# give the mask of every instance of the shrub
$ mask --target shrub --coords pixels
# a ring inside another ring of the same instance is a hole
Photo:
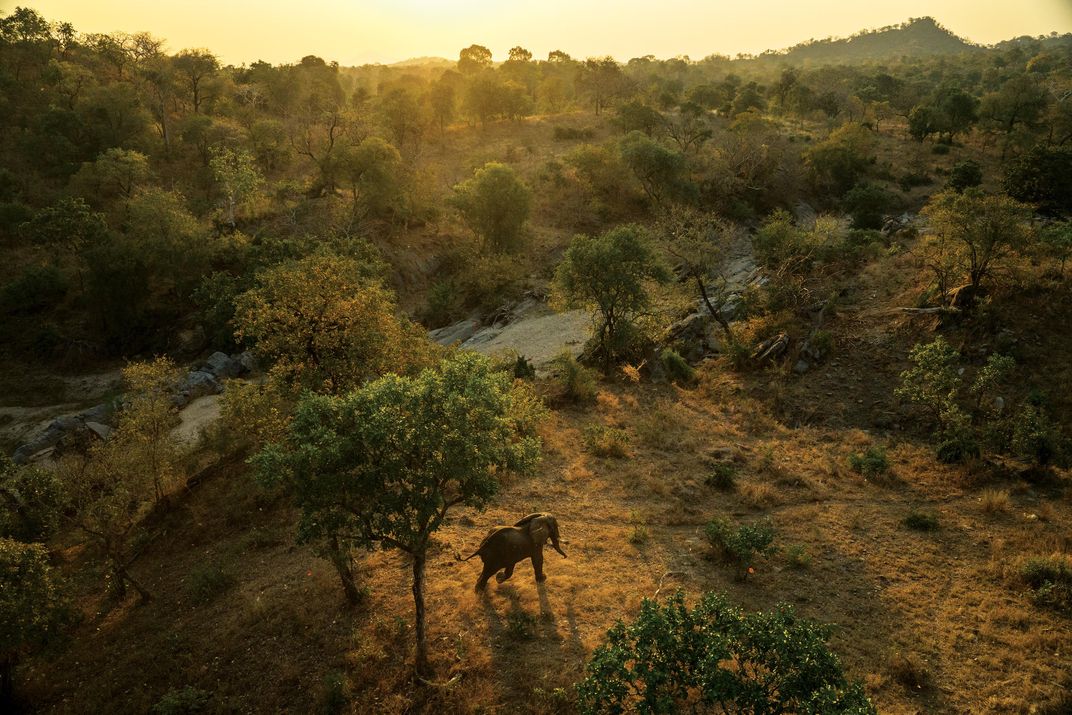
[[[487,248],[495,252],[516,252],[521,246],[522,229],[529,215],[532,198],[531,190],[524,184],[512,168],[502,163],[491,162],[475,172],[472,178],[454,187],[455,194],[453,202],[470,228],[484,241]]]
[[[54,471],[32,465],[18,466],[5,456],[0,455],[0,493],[4,498],[0,502],[0,537],[9,537],[24,542],[46,542],[57,530],[62,513],[62,485]]]
[[[201,690],[192,686],[168,690],[150,710],[151,715],[191,715],[207,712],[212,695],[207,691]]]
[[[553,130],[553,138],[558,141],[587,140],[593,138],[595,134],[594,128],[586,127],[580,128],[572,127],[556,126]]]
[[[918,531],[935,531],[939,529],[939,522],[936,514],[926,512],[912,511],[903,519],[902,524],[907,528]]]
[[[1060,442],[1058,430],[1042,406],[1028,402],[1022,408],[1016,417],[1013,426],[1011,444],[1013,451],[1018,456],[1040,466],[1048,465],[1055,458],[1060,446]]]
[[[893,194],[880,186],[867,182],[856,185],[844,195],[842,200],[846,209],[852,217],[853,227],[859,229],[881,229],[883,224],[883,216],[892,206],[894,202]]]
[[[993,514],[1007,512],[1011,507],[1011,499],[1010,494],[1007,490],[987,489],[980,492],[980,501],[982,510],[986,513]]]
[[[6,284],[0,292],[0,312],[11,314],[37,312],[53,307],[65,297],[67,290],[67,281],[61,272],[53,266],[34,266],[25,270],[14,279]]]
[[[853,453],[849,458],[851,469],[869,478],[873,478],[886,474],[890,468],[885,448],[878,445],[869,447],[864,453]]]
[[[1032,600],[1038,605],[1072,613],[1072,558],[1066,555],[1055,554],[1047,557],[1037,557],[1028,559],[1021,568],[1020,577],[1032,591]]]
[[[516,642],[532,640],[535,636],[536,617],[520,609],[515,609],[509,613],[506,620],[505,633],[509,640]]]
[[[627,434],[624,430],[607,427],[603,425],[591,425],[585,429],[584,433],[586,446],[590,452],[599,457],[624,458],[628,456],[627,447],[629,439]]]
[[[735,526],[724,518],[715,518],[705,526],[705,535],[710,544],[726,559],[733,562],[738,567],[738,577],[743,580],[753,571],[752,565],[757,556],[770,556],[777,550],[773,543],[775,536],[775,529],[768,523],[758,523]]]
[[[589,403],[594,402],[596,395],[596,379],[594,371],[580,364],[570,351],[565,351],[553,361],[557,372],[557,380],[566,398],[575,403]]]
[[[835,713],[863,715],[876,712],[858,683],[847,680],[839,660],[825,645],[831,634],[830,627],[798,617],[790,606],[783,604],[768,612],[748,613],[730,604],[723,594],[708,593],[691,609],[687,609],[680,591],[662,604],[645,598],[636,620],[628,625],[620,621],[607,632],[606,642],[595,649],[586,668],[586,678],[577,685],[580,709],[586,715],[632,712],[655,714],[705,711],[719,703],[722,711],[750,713]]]
[[[723,462],[713,465],[712,470],[705,479],[705,485],[725,491],[730,491],[735,488],[738,469],[736,465],[730,462]]]
[[[668,377],[673,381],[683,384],[688,384],[694,382],[696,377],[694,368],[676,351],[669,348],[665,348],[660,355],[660,361]]]
[[[427,304],[424,314],[424,318],[430,326],[436,327],[448,325],[461,315],[463,302],[461,294],[454,280],[437,280],[429,289],[427,299]]]
[[[187,585],[187,591],[194,602],[198,604],[206,604],[236,584],[235,576],[216,565],[199,566],[190,575]]]
[[[786,559],[790,568],[797,570],[805,570],[809,568],[811,564],[811,557],[804,545],[800,544],[795,544],[788,547],[786,551]]]
[[[949,178],[947,183],[947,187],[956,191],[960,192],[968,188],[979,186],[982,182],[982,173],[981,168],[977,162],[969,159],[955,164],[950,173]]]

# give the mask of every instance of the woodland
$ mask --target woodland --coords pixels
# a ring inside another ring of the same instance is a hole
[[[210,48],[175,49],[149,33],[94,34],[19,7],[0,19],[0,710],[41,713],[1067,713],[1072,711],[1072,212],[1072,35],[1051,34],[977,46],[929,18],[753,55],[624,59],[465,46],[456,57],[349,67],[311,53],[289,64],[224,65]]]

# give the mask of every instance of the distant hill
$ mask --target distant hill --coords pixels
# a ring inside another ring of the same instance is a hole
[[[441,57],[427,56],[425,57],[412,58],[389,64],[386,66],[403,68],[407,67],[428,66],[441,67],[453,66],[457,64],[456,60],[451,60]]]
[[[847,63],[891,60],[907,56],[916,57],[958,53],[978,49],[978,46],[961,38],[942,26],[930,17],[912,19],[902,24],[862,32],[848,38],[836,39],[832,38],[802,43],[782,51],[764,53],[763,57],[776,57],[797,62],[809,61],[814,62]]]

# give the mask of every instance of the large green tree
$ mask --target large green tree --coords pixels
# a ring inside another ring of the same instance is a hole
[[[513,252],[519,250],[522,230],[528,218],[532,201],[531,190],[524,184],[511,167],[497,162],[490,162],[476,172],[473,177],[455,186],[454,203],[471,229],[484,240],[486,247],[496,252]]]
[[[540,411],[530,394],[515,387],[510,376],[495,369],[487,358],[462,352],[413,377],[387,375],[343,396],[306,395],[299,404],[285,441],[267,446],[255,459],[259,474],[267,483],[284,483],[301,508],[300,538],[313,543],[340,539],[359,547],[399,549],[412,559],[412,583],[416,628],[416,670],[419,675],[429,673],[425,621],[424,585],[427,554],[432,536],[453,506],[484,507],[498,489],[498,476],[505,471],[531,471],[540,454],[540,441],[532,431]]]
[[[575,236],[555,272],[555,288],[560,302],[569,307],[594,307],[598,315],[595,339],[595,351],[607,369],[612,362],[627,351],[634,320],[650,303],[649,281],[664,282],[669,278],[669,274],[638,225],[624,225],[594,237],[582,235]]]

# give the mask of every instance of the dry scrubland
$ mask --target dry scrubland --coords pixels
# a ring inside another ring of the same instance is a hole
[[[179,712],[159,708],[188,689],[214,713],[576,713],[574,685],[615,621],[635,617],[644,598],[721,591],[750,612],[787,601],[802,615],[836,626],[829,645],[882,713],[996,713],[1050,715],[1072,712],[1072,618],[1039,602],[1022,577],[1028,559],[1072,553],[1072,492],[1067,461],[1031,466],[1005,442],[953,465],[937,460],[935,427],[895,393],[913,347],[943,336],[972,378],[987,357],[1007,350],[1017,365],[1001,391],[1008,416],[1038,387],[1065,443],[1072,423],[1072,283],[1054,248],[1015,250],[995,263],[973,308],[951,306],[963,277],[936,291],[933,245],[920,213],[973,161],[983,193],[1003,198],[1005,171],[1041,146],[1052,165],[1072,161],[1072,93],[1042,102],[1037,93],[1072,87],[1072,43],[1059,36],[973,49],[926,19],[860,37],[895,44],[855,65],[820,62],[837,43],[806,43],[780,58],[630,61],[513,58],[495,66],[489,57],[445,80],[434,66],[338,68],[313,55],[292,66],[225,67],[206,56],[218,90],[202,108],[157,70],[194,55],[168,56],[144,36],[122,36],[118,55],[104,36],[62,48],[70,63],[50,64],[60,44],[46,29],[10,49],[21,62],[13,96],[27,100],[0,146],[13,157],[0,176],[0,208],[29,228],[0,227],[0,323],[14,338],[0,347],[0,445],[11,454],[34,424],[120,396],[119,366],[165,353],[191,368],[213,350],[267,349],[272,326],[255,336],[257,318],[279,304],[323,290],[339,324],[359,313],[351,338],[385,326],[381,343],[326,339],[344,367],[327,379],[283,350],[260,373],[286,411],[285,388],[344,393],[387,371],[412,369],[435,356],[423,333],[469,317],[490,325],[522,304],[543,307],[575,234],[597,236],[636,222],[665,250],[665,209],[684,206],[731,221],[737,247],[756,240],[757,281],[743,291],[734,345],[709,321],[724,350],[695,353],[696,380],[668,381],[658,366],[668,327],[697,305],[691,282],[669,281],[636,320],[652,332],[644,364],[611,365],[588,404],[573,403],[554,374],[533,380],[550,411],[539,428],[544,457],[533,475],[508,475],[486,511],[454,507],[431,543],[425,585],[432,679],[415,677],[411,562],[400,551],[360,552],[355,561],[362,603],[348,606],[332,563],[295,540],[300,514],[292,496],[256,483],[245,426],[221,420],[173,465],[175,493],[134,503],[129,570],[153,596],[147,603],[107,593],[108,571],[100,552],[69,523],[44,537],[80,616],[68,636],[26,655],[15,670],[17,702],[42,713]],[[541,510],[558,517],[567,559],[547,549],[543,585],[524,561],[509,581],[474,594],[480,561],[460,563],[491,527]],[[465,214],[465,184],[490,164],[532,200],[508,246]],[[754,560],[746,580],[712,551],[704,525],[719,517],[774,526],[776,554]],[[757,240],[782,214],[805,256],[763,256]],[[956,126],[919,128],[920,111],[953,112],[950,97],[979,112]],[[898,33],[935,33],[954,47],[904,58]],[[468,92],[486,79],[516,103],[486,114]],[[793,338],[788,352],[771,363],[748,357],[754,345],[781,332]],[[102,107],[130,111],[131,136],[106,134]],[[248,191],[225,221],[223,194],[244,170]],[[45,112],[61,130],[84,115],[88,133],[34,134]],[[1002,125],[1001,111],[1026,97],[1036,119]],[[801,375],[795,359],[822,331],[825,347]],[[690,147],[669,136],[691,121],[710,133]],[[232,174],[209,167],[214,150],[232,151]],[[879,193],[872,206],[850,208],[857,188]],[[431,104],[444,88],[457,93],[445,115]],[[1042,224],[1030,208],[1017,204],[1019,227]],[[377,171],[362,168],[369,147],[380,152]],[[422,112],[416,130],[404,122],[412,105]],[[79,100],[79,79],[101,81]],[[817,212],[830,235],[810,233]],[[337,119],[348,133],[335,151]],[[202,419],[218,404],[204,396]]]
[[[602,380],[594,406],[562,404],[551,380],[539,386],[556,410],[541,429],[546,455],[536,476],[510,479],[487,513],[457,512],[437,535],[428,570],[429,624],[437,686],[414,683],[409,663],[412,643],[408,562],[395,552],[362,556],[359,571],[369,599],[355,610],[345,609],[331,566],[293,543],[294,514],[285,501],[258,491],[241,461],[218,463],[162,519],[137,568],[156,599],[146,606],[109,606],[98,600],[96,580],[83,576],[85,622],[70,650],[30,667],[28,694],[50,712],[100,711],[119,701],[130,711],[151,706],[176,681],[211,691],[222,709],[303,711],[344,701],[354,712],[560,712],[564,705],[555,688],[568,689],[580,676],[587,656],[615,620],[635,612],[641,599],[682,587],[693,597],[707,589],[724,590],[737,602],[758,610],[786,600],[807,616],[838,625],[832,643],[852,676],[862,680],[880,712],[1024,713],[1066,707],[1072,624],[1056,613],[1033,606],[1016,573],[1024,558],[1072,549],[1067,529],[1072,510],[1061,472],[1045,485],[1023,481],[1015,464],[941,465],[909,421],[873,430],[895,411],[890,395],[908,348],[931,331],[929,320],[892,314],[916,276],[910,257],[891,256],[873,262],[853,287],[861,300],[845,304],[831,324],[836,346],[833,359],[802,379],[780,368],[735,375],[721,359],[704,362],[694,387],[632,382],[621,375]],[[488,526],[537,510],[552,510],[560,519],[568,560],[547,552],[548,581],[538,588],[526,562],[505,585],[490,584],[485,598],[473,593],[478,562],[456,563],[453,553],[470,553]],[[718,514],[744,521],[771,519],[781,552],[756,563],[756,573],[743,583],[710,553],[701,526]],[[585,430],[594,424],[625,430],[624,457],[597,457],[586,447]],[[849,457],[877,443],[888,446],[890,473],[871,481],[850,468]],[[1013,310],[1033,313],[1040,326],[1064,313],[1070,306],[1020,295]],[[716,464],[727,462],[738,470],[735,490],[718,490],[703,483]],[[1035,326],[1027,322],[1017,332],[1040,354],[1069,349],[1064,335],[1034,343]],[[914,531],[902,523],[913,511],[937,516],[936,531]],[[1054,381],[1068,380],[1066,365],[1047,363]],[[76,564],[83,556],[74,547],[63,555]]]

